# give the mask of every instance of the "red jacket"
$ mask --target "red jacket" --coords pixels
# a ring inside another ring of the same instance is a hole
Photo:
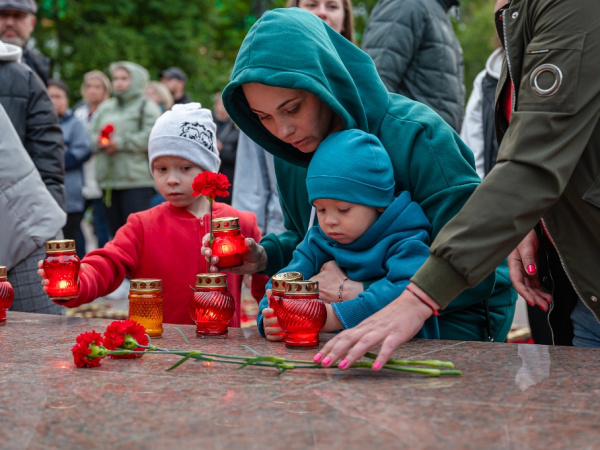
[[[188,303],[193,294],[189,286],[194,286],[196,274],[207,272],[207,262],[201,253],[202,237],[209,232],[209,213],[199,219],[185,209],[177,208],[166,202],[153,208],[130,215],[126,224],[119,229],[114,238],[101,249],[90,252],[82,261],[83,270],[79,277],[80,291],[77,297],[64,304],[68,307],[75,307],[109,294],[119,287],[126,275],[132,278],[154,278],[161,279],[163,284],[163,322],[177,324],[194,324],[188,312]],[[213,206],[213,218],[238,216],[242,235],[260,242],[261,234],[254,214],[240,211],[226,204],[215,202]],[[240,327],[241,297],[242,275],[228,274],[228,289],[235,299],[236,311],[228,326]],[[253,278],[253,294],[258,301],[262,296],[258,290],[260,282],[263,288],[267,278],[256,274]]]

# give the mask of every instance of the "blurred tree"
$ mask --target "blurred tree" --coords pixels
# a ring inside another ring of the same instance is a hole
[[[154,80],[161,70],[170,66],[180,66],[189,76],[187,90],[193,99],[208,107],[212,107],[212,94],[222,89],[227,83],[240,45],[247,31],[263,12],[272,8],[285,6],[286,0],[216,0],[191,2],[187,0],[107,0],[100,2],[89,0],[41,0],[39,5],[38,22],[34,35],[39,49],[53,59],[52,75],[66,81],[76,101],[84,72],[95,69],[106,71],[110,63],[119,60],[130,60],[147,68]],[[467,90],[471,90],[474,77],[484,66],[486,58],[493,49],[491,38],[494,33],[492,16],[493,4],[492,0],[463,0],[460,20],[455,20],[454,25],[465,54],[465,70]],[[377,0],[354,0],[356,37],[358,46],[370,12]]]

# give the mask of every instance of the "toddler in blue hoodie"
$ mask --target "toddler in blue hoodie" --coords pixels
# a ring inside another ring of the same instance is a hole
[[[353,299],[326,304],[327,320],[323,331],[334,331],[353,327],[400,296],[414,274],[429,256],[429,237],[430,225],[420,206],[412,201],[407,190],[396,194],[392,163],[389,156],[377,137],[356,128],[331,134],[321,142],[310,163],[306,180],[310,203],[316,208],[318,225],[311,228],[293,253],[292,262],[280,272],[296,271],[303,274],[306,281],[318,273],[324,263],[334,260],[350,280],[363,282],[365,290]],[[273,341],[282,340],[281,330],[265,295],[260,303],[257,323],[260,333]],[[431,316],[416,337],[439,339],[437,317]]]

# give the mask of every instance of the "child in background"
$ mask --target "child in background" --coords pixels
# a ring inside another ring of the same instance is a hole
[[[78,296],[63,305],[72,308],[106,295],[115,290],[127,276],[134,278],[157,278],[163,281],[163,322],[176,324],[194,324],[188,312],[188,303],[193,294],[190,286],[194,286],[196,274],[208,271],[206,259],[201,254],[202,237],[210,230],[210,205],[206,196],[192,196],[193,191],[191,187],[194,178],[203,171],[217,172],[220,164],[216,142],[216,129],[210,110],[201,108],[198,102],[182,105],[176,105],[157,120],[150,135],[148,155],[151,169],[157,188],[167,201],[151,209],[130,215],[125,225],[119,229],[114,238],[101,249],[90,252],[82,261]],[[262,237],[254,214],[237,210],[226,204],[215,202],[213,206],[213,218],[234,216],[239,218],[241,233],[248,238],[258,240]],[[242,275],[228,274],[228,289],[235,299],[237,311],[228,325],[233,327],[240,327]],[[264,286],[264,277],[254,275],[253,283]],[[40,264],[39,275],[43,277],[42,285],[46,285],[48,281]]]
[[[419,205],[411,200],[407,190],[394,197],[395,184],[391,160],[377,137],[356,129],[352,129],[331,134],[318,147],[309,165],[306,182],[310,201],[316,208],[319,225],[311,228],[294,253],[291,263],[280,272],[298,271],[307,279],[317,274],[325,262],[334,260],[351,279],[372,284],[356,298],[342,302],[326,303],[327,319],[323,331],[334,331],[356,326],[363,320],[381,309],[400,295],[408,284],[410,279],[429,255],[429,223]],[[273,314],[266,296],[260,302],[257,323],[260,332],[272,341],[283,340],[276,317],[266,317]],[[436,317],[431,316],[416,337],[439,339],[439,330]],[[339,296],[341,301],[343,286],[342,281]]]

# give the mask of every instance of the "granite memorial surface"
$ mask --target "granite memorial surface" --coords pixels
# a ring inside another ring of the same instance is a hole
[[[0,449],[93,448],[213,448],[218,449],[247,448],[598,448],[600,437],[600,350],[523,344],[414,340],[396,350],[394,358],[450,360],[464,374],[460,377],[433,377],[393,371],[314,369],[291,370],[280,374],[273,368],[247,367],[238,371],[238,366],[213,362],[187,362],[170,372],[164,371],[179,360],[179,356],[150,354],[136,360],[102,360],[101,367],[80,369],[74,366],[71,350],[79,333],[94,330],[103,333],[110,320],[9,312],[6,326],[0,327]],[[282,344],[266,342],[254,329],[230,329],[226,338],[196,338],[195,326],[165,325],[164,337],[152,340],[155,346],[172,349],[195,349],[214,353],[253,355],[249,348],[264,355],[311,360],[317,350],[288,349]],[[321,333],[321,346],[330,335]],[[188,346],[176,327],[190,340]]]

